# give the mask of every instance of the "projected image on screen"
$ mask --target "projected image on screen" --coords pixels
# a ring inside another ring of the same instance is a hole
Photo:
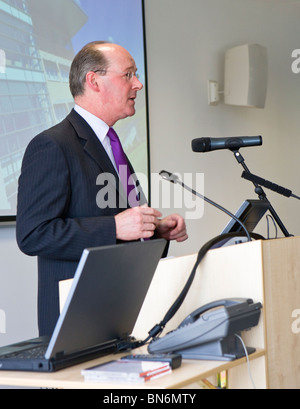
[[[103,40],[117,43],[127,48],[136,61],[141,82],[145,85],[145,69],[142,0],[0,0],[0,217],[14,216],[16,212],[18,181],[23,155],[27,145],[34,136],[64,119],[73,107],[74,102],[69,89],[69,69],[74,56],[86,43],[96,40]],[[124,147],[137,173],[147,174],[148,166],[147,139],[147,118],[145,88],[138,94],[135,117],[118,122],[115,127],[121,139]],[[143,186],[146,194],[149,186]]]

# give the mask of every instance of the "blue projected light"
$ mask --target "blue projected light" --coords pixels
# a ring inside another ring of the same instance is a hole
[[[69,69],[74,56],[86,43],[97,40],[115,42],[125,47],[132,55],[136,62],[141,80],[145,86],[145,60],[142,0],[51,0],[0,0],[0,174],[0,221],[13,220],[16,214],[18,181],[24,152],[31,139],[39,133],[63,120],[75,105],[69,89]],[[148,175],[148,143],[146,93],[145,87],[138,95],[135,116],[119,122],[116,127],[126,151],[137,173]],[[143,187],[147,196],[148,185]]]

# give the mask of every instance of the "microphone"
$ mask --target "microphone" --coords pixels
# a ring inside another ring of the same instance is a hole
[[[239,223],[245,232],[249,242],[251,242],[251,238],[249,233],[247,229],[243,223],[233,214],[221,206],[214,202],[208,198],[202,195],[186,185],[180,180],[178,176],[171,173],[167,171],[163,170],[159,174],[163,179],[168,181],[174,184],[178,184],[182,186],[182,187],[190,192],[194,195],[200,198],[215,207],[223,212]]]
[[[290,197],[296,198],[296,199],[300,200],[300,197],[297,196],[293,194],[291,190],[285,188],[271,182],[260,177],[244,171],[242,175],[242,178],[264,187],[282,195],[289,198]]]
[[[192,148],[193,152],[199,152],[203,153],[217,150],[228,149],[234,151],[240,150],[240,148],[257,146],[261,146],[263,142],[262,140],[262,136],[256,136],[248,137],[240,137],[218,138],[197,138],[192,141]]]

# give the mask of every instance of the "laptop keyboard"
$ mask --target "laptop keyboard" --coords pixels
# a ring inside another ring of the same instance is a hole
[[[27,359],[25,360],[32,359],[44,359],[45,355],[48,345],[42,345],[40,346],[35,347],[22,351],[14,352],[4,355],[0,356],[1,359]]]

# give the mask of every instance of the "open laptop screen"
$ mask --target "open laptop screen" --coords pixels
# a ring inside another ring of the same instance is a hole
[[[262,200],[246,200],[239,209],[236,214],[240,221],[244,223],[245,226],[250,233],[253,232],[257,225],[263,217],[269,208],[269,202]],[[234,220],[232,218],[225,228],[222,233],[223,234],[238,232],[242,231],[241,225]]]
[[[51,339],[46,355],[47,359],[63,354],[68,355],[95,345],[123,338],[130,335],[133,329],[158,263],[166,244],[166,240],[154,240],[154,241],[123,244],[98,248],[86,249],[83,254],[74,277],[73,283]]]

